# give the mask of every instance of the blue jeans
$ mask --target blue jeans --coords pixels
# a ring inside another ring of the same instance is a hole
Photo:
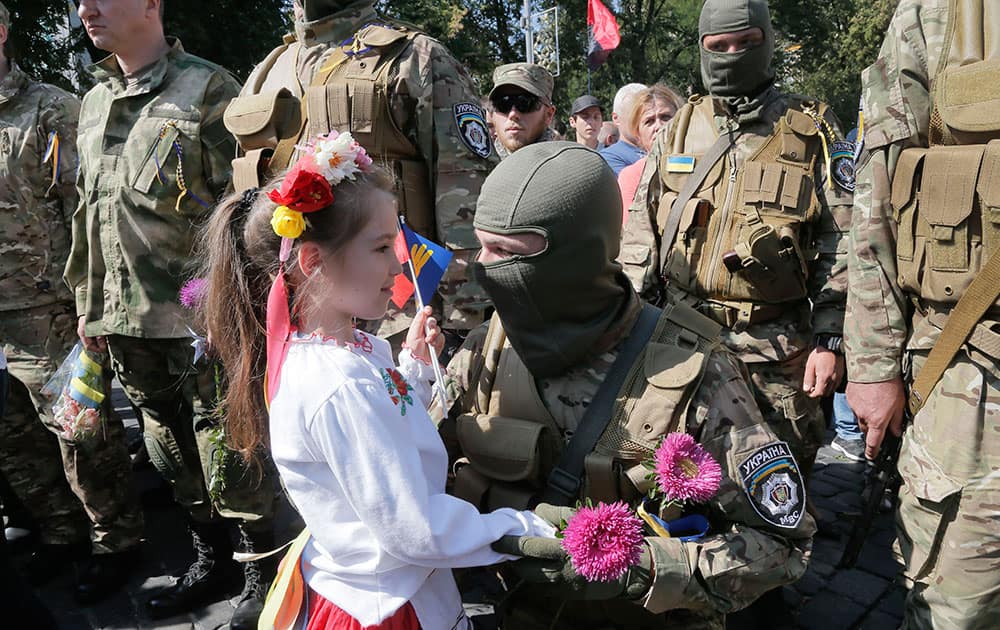
[[[847,402],[846,394],[842,393],[835,393],[833,399],[833,405],[834,427],[836,434],[843,440],[850,440],[862,438],[863,434],[858,427],[857,420],[852,410]]]

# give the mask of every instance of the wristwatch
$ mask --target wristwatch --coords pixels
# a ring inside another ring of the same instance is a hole
[[[843,354],[842,345],[843,337],[838,335],[824,334],[816,334],[813,343],[815,347],[821,347],[838,354]]]

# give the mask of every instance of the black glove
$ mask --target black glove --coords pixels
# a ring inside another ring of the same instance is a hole
[[[652,559],[648,549],[644,543],[639,563],[633,566],[620,578],[610,582],[590,581],[577,574],[568,555],[563,549],[559,539],[523,536],[505,536],[492,544],[493,549],[500,553],[522,556],[522,559],[511,562],[506,565],[512,573],[545,596],[569,600],[589,600],[636,599],[643,596],[650,589],[652,576]]]

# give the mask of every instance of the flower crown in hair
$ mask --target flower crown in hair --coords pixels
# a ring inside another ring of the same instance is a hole
[[[278,205],[272,216],[271,225],[276,234],[285,239],[297,239],[308,225],[303,215],[329,206],[334,200],[333,188],[345,179],[353,180],[356,173],[368,171],[373,161],[362,146],[348,132],[340,133],[333,130],[326,134],[320,135],[303,147],[297,147],[305,152],[286,174],[280,187],[268,192],[268,197]]]

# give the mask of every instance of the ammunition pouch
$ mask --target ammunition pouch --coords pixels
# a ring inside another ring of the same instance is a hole
[[[242,149],[247,152],[259,149],[274,149],[280,140],[298,133],[301,125],[301,106],[299,100],[286,89],[283,89],[234,98],[226,109],[224,115],[225,126],[237,139]]]
[[[558,439],[547,425],[528,420],[498,416],[465,414],[457,419],[457,437],[463,452],[475,469],[488,478],[511,483],[521,483],[532,489],[540,489],[544,485],[559,450]]]
[[[989,257],[1000,245],[1000,139],[987,144],[939,146],[906,149],[900,154],[893,177],[891,196],[893,215],[898,225],[897,246],[898,283],[900,287],[928,302],[948,305],[957,303]]]
[[[747,302],[722,303],[710,301],[700,301],[696,306],[698,312],[710,318],[726,328],[741,332],[748,326],[768,322],[794,311],[794,307],[790,305],[772,305]]]

